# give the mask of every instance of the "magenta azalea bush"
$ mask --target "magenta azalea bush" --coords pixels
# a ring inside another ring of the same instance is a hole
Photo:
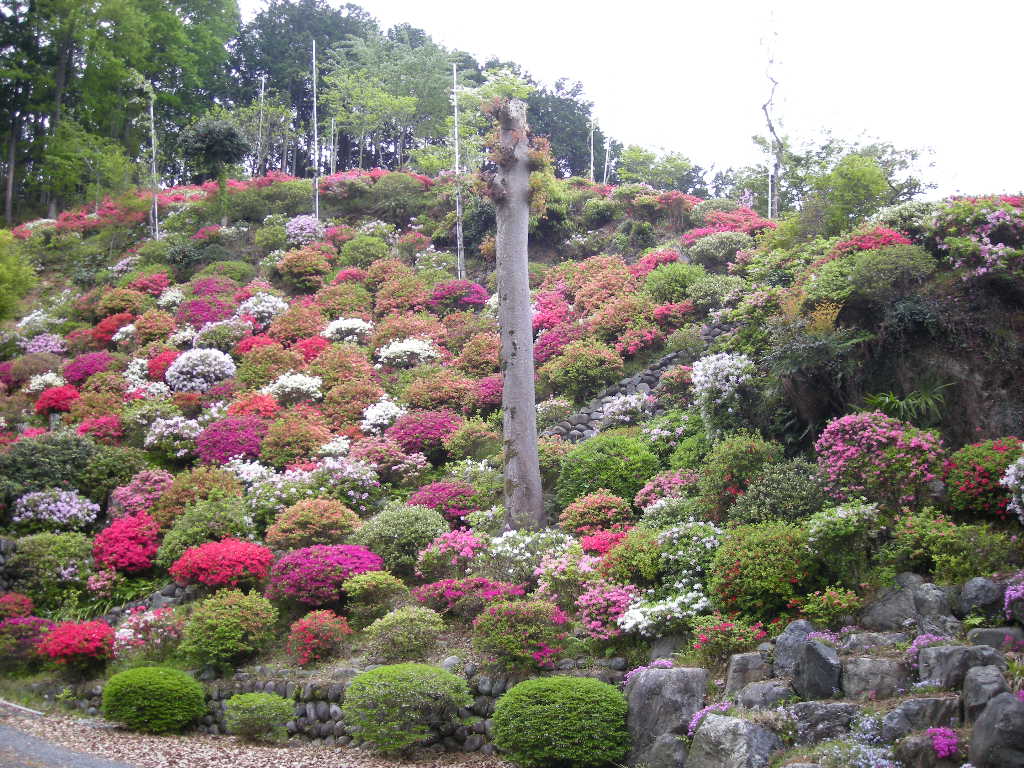
[[[84,381],[94,374],[104,372],[110,368],[114,361],[113,356],[105,351],[81,354],[66,365],[63,372],[64,377],[68,382],[76,384]]]
[[[429,484],[420,488],[409,497],[408,504],[422,506],[439,511],[450,521],[456,522],[478,508],[476,501],[477,492],[475,488],[467,484],[454,481],[442,481]]]
[[[482,577],[470,577],[461,579],[446,579],[417,587],[412,590],[412,597],[420,603],[441,613],[449,613],[464,619],[471,619],[480,613],[488,604],[498,601],[505,601],[525,596],[525,586]]]
[[[386,431],[385,435],[396,442],[408,453],[420,452],[433,459],[443,448],[443,441],[456,432],[463,423],[463,418],[450,411],[413,411],[400,416]]]
[[[230,416],[208,425],[196,438],[196,447],[198,456],[203,463],[217,465],[223,464],[233,458],[257,458],[260,453],[261,443],[268,430],[267,424],[262,420],[253,416]]]
[[[343,582],[353,576],[370,571],[383,570],[383,559],[365,547],[353,545],[317,545],[289,552],[278,560],[272,567],[267,595],[270,599],[291,599],[308,605],[319,606],[337,602],[343,597]]]
[[[846,415],[829,422],[815,444],[819,465],[827,477],[828,489],[834,498],[841,500],[862,496],[870,500],[894,505],[915,503],[926,497],[929,492],[928,486],[941,475],[945,454],[940,437],[934,433],[921,430],[879,412]]]
[[[431,309],[442,312],[457,311],[482,307],[488,299],[488,293],[481,285],[465,280],[453,280],[436,285],[427,303]]]

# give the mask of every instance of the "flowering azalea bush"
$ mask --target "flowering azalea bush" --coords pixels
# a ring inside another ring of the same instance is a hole
[[[270,583],[267,594],[270,599],[290,599],[313,606],[330,604],[339,601],[343,595],[343,582],[351,577],[369,571],[382,570],[383,560],[365,547],[354,545],[314,545],[287,553],[274,564],[270,576]]]
[[[92,551],[95,562],[99,566],[129,573],[144,571],[152,567],[154,558],[158,550],[159,526],[147,512],[144,511],[121,517],[115,520],[94,538]]]
[[[424,486],[420,488],[410,496],[408,503],[438,510],[450,521],[457,522],[467,514],[479,507],[476,500],[477,490],[468,484],[452,481],[441,481]]]
[[[153,504],[173,483],[174,477],[171,473],[164,470],[143,470],[132,477],[130,482],[126,485],[115,487],[111,494],[111,508],[109,512],[114,516],[113,510],[117,510],[117,514],[131,515],[148,510]]]
[[[0,621],[13,618],[23,618],[31,615],[34,610],[34,604],[30,597],[20,593],[14,592],[8,592],[0,596]]]
[[[43,637],[53,629],[55,624],[50,620],[34,616],[18,616],[0,619],[0,669],[6,670],[11,669],[16,670],[30,668],[42,659],[37,648]]]
[[[564,509],[559,518],[559,526],[569,532],[579,534],[589,534],[601,529],[611,529],[620,528],[634,521],[635,517],[630,506],[629,502],[606,489],[600,489],[575,501]]]
[[[582,593],[576,600],[577,615],[584,632],[588,637],[599,640],[609,640],[620,635],[621,631],[617,622],[639,596],[639,590],[631,584],[622,585],[598,582]]]
[[[280,549],[293,549],[323,544],[340,544],[362,524],[358,516],[341,502],[333,499],[309,499],[297,502],[284,510],[267,530],[266,541],[271,546]]]
[[[112,656],[114,629],[104,621],[89,621],[87,622],[67,622],[59,624],[43,636],[37,647],[40,654],[76,673],[84,675],[100,666]]]
[[[488,298],[488,292],[479,284],[464,280],[455,280],[437,284],[426,304],[436,312],[441,313],[480,308],[485,304]]]
[[[212,541],[187,549],[171,566],[168,573],[181,585],[196,583],[215,589],[223,587],[257,586],[266,580],[273,558],[272,550],[255,543],[229,538],[217,541]]]
[[[79,384],[94,375],[108,370],[114,362],[113,356],[105,351],[81,354],[66,365],[63,371],[64,378],[74,384]]]
[[[562,650],[560,643],[565,639],[568,620],[567,615],[555,605],[541,599],[496,602],[486,606],[473,622],[473,648],[486,656],[489,662],[499,668],[511,671],[523,671],[552,668]]]
[[[219,350],[208,348],[199,348],[185,351],[174,360],[166,370],[165,378],[169,386],[176,391],[188,391],[205,392],[218,383],[235,375],[236,367],[230,356]]]
[[[165,659],[175,650],[181,639],[185,621],[182,617],[177,616],[173,608],[165,607],[153,610],[141,605],[129,611],[118,625],[114,634],[113,655],[117,659],[135,655],[144,656],[147,660],[158,661]]]
[[[693,648],[709,666],[718,667],[726,663],[732,654],[750,650],[766,637],[767,633],[760,622],[750,623],[738,617],[728,618],[719,613],[694,620],[694,637]]]
[[[26,494],[18,498],[14,505],[11,520],[18,528],[28,531],[59,531],[84,529],[95,521],[100,511],[100,506],[79,495],[76,491],[53,489],[45,491],[38,491]]]
[[[416,565],[416,576],[428,581],[446,578],[460,578],[466,575],[476,555],[486,546],[486,542],[467,528],[459,528],[436,538],[419,553]]]
[[[994,516],[1004,519],[1009,515],[1010,493],[1000,481],[1010,467],[1022,454],[1022,441],[1015,437],[1005,437],[965,446],[951,455],[944,465],[944,473],[951,509],[965,516]]]
[[[320,610],[310,612],[300,619],[292,623],[286,643],[286,651],[298,665],[304,666],[314,663],[325,661],[338,654],[344,646],[346,638],[353,633],[345,617],[341,617],[329,610]]]
[[[50,387],[42,392],[35,403],[35,413],[45,415],[69,411],[74,403],[81,397],[77,388],[71,384],[62,386]]]
[[[412,590],[412,597],[424,605],[442,613],[448,613],[466,620],[474,618],[490,603],[518,598],[525,595],[524,586],[480,577],[468,577],[460,579],[445,579],[417,587]]]
[[[929,484],[937,478],[945,458],[945,452],[938,435],[918,429],[879,412],[848,415],[829,422],[815,444],[819,465],[827,477],[830,491],[834,498],[842,500],[854,495],[863,495],[869,499],[894,504],[912,504],[925,498],[929,492]]]
[[[209,423],[196,437],[196,452],[202,462],[207,464],[220,465],[235,457],[256,458],[260,453],[261,443],[267,432],[267,425],[263,420],[254,416],[241,415],[229,417]]]
[[[443,458],[443,442],[462,426],[464,420],[452,411],[416,411],[400,415],[385,432],[386,437],[395,441],[408,453],[419,452],[434,460]]]

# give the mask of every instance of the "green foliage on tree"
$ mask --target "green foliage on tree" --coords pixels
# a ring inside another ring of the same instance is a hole
[[[35,272],[27,262],[17,241],[9,231],[0,230],[0,321],[14,316],[22,299],[29,291],[35,283]]]

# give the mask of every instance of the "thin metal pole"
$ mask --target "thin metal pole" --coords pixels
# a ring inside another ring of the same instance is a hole
[[[157,143],[155,127],[154,105],[155,97],[154,91],[150,87],[150,94],[149,112],[151,127],[151,174],[153,189],[152,209],[154,240],[160,240],[158,196],[159,190],[159,182],[157,174],[156,158],[157,154]]]
[[[603,179],[602,184],[607,186],[608,180],[609,171],[610,149],[610,143],[606,138],[605,145],[605,159],[603,173]]]
[[[460,171],[460,135],[457,78],[457,64],[452,64],[453,78],[454,128],[454,168],[456,191],[456,224],[457,258],[457,277],[461,280],[466,280],[466,272],[463,233],[463,216]]]
[[[331,148],[330,169],[332,176],[336,171],[337,147],[336,119],[333,116],[331,122]]]
[[[594,141],[595,139],[594,122],[592,118],[590,124],[589,147],[590,162],[589,169],[589,180],[593,183],[595,179],[594,150]]]
[[[315,205],[314,216],[319,221],[319,190],[318,186],[319,172],[319,153],[318,130],[317,97],[317,80],[316,53],[316,43],[314,37],[312,49],[312,68],[313,90],[313,132],[314,140],[313,151],[314,173],[314,193]]]
[[[266,76],[264,73],[261,77],[260,103],[258,127],[256,160],[255,175],[259,175],[262,164],[262,143],[264,116],[265,90]]]

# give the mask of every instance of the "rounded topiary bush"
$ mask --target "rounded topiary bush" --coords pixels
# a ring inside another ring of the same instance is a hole
[[[495,744],[514,762],[526,768],[586,768],[620,763],[629,749],[629,736],[626,724],[627,703],[623,694],[612,685],[589,678],[557,676],[527,680],[515,686],[497,702],[493,716]]]
[[[662,469],[659,460],[641,439],[622,435],[600,435],[582,443],[571,451],[563,462],[556,489],[558,503],[564,508],[586,495],[602,489],[624,499],[633,499],[648,479]]]
[[[285,723],[294,716],[294,704],[291,700],[272,693],[257,692],[237,694],[228,699],[225,704],[225,724],[228,732],[249,741],[268,740],[280,740],[286,737]]]
[[[457,712],[460,707],[469,707],[472,702],[467,683],[464,679],[442,669],[424,664],[407,663],[381,667],[356,675],[347,689],[342,711],[346,725],[358,732],[358,738],[378,750],[387,752],[403,750],[425,739],[430,734],[430,728],[457,724]]]
[[[395,610],[372,622],[365,630],[368,655],[388,661],[403,661],[425,658],[435,646],[440,635],[444,628],[444,620],[437,612],[429,608],[414,606],[407,606]]]
[[[358,515],[339,501],[328,499],[305,499],[285,509],[268,529],[266,533],[266,540],[269,545],[282,549],[293,549],[321,544],[341,544],[352,533],[362,525]]]
[[[162,733],[181,730],[206,714],[205,693],[201,684],[181,670],[163,667],[137,667],[116,674],[109,679],[104,687],[102,699],[102,713],[105,718],[121,723],[134,730],[155,733]]]
[[[240,661],[262,649],[274,637],[274,624],[277,619],[277,611],[267,599],[257,594],[245,594],[238,590],[222,590],[197,605],[185,625],[180,650],[184,656],[195,663],[225,666]]]
[[[451,529],[439,511],[422,506],[393,503],[371,518],[351,536],[350,541],[368,548],[381,557],[385,568],[398,576],[411,576],[414,572],[419,552],[440,535]]]

